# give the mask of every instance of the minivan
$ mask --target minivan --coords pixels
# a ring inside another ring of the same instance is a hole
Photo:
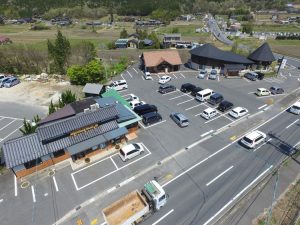
[[[258,74],[254,72],[250,71],[251,72],[247,72],[244,76],[246,78],[252,81],[256,81],[258,77]]]
[[[162,118],[160,114],[156,112],[148,112],[150,113],[143,114],[142,117],[143,117],[142,121],[146,126],[150,126],[148,125],[156,123],[163,120],[162,119]]]
[[[107,89],[114,89],[118,91],[120,90],[127,89],[128,87],[126,80],[119,80],[112,82],[108,87],[107,85]]]
[[[174,112],[170,114],[171,119],[179,126],[182,127],[187,127],[189,124],[188,118],[184,115],[181,113]]]
[[[260,131],[256,130],[246,135],[241,139],[241,143],[247,147],[250,148],[255,148],[256,146],[257,145],[265,140],[266,136],[266,134]]]
[[[205,89],[201,91],[196,94],[196,100],[203,102],[209,99],[212,94],[214,93],[213,90],[209,89]]]
[[[152,112],[157,112],[157,107],[154,105],[147,104],[143,104],[143,105],[138,106],[134,108],[134,112],[140,116],[147,113]]]
[[[224,99],[222,95],[218,93],[214,93],[214,94],[210,96],[210,98],[206,101],[209,103],[213,105],[216,105],[223,101]]]

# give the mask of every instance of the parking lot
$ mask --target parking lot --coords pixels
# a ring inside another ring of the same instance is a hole
[[[6,140],[18,135],[19,134],[19,130],[23,125],[23,119],[19,118],[18,118],[3,116],[0,115],[0,143],[2,146],[2,143]]]

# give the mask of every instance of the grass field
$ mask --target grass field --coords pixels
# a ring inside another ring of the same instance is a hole
[[[264,24],[260,25],[254,25],[253,30],[259,32],[300,32],[300,28],[295,25],[290,24],[290,25],[271,24],[270,24]]]

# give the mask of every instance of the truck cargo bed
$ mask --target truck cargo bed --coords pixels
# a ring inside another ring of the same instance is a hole
[[[137,190],[130,193],[119,200],[115,202],[109,206],[103,209],[102,213],[108,225],[129,225],[143,216],[149,212],[149,207],[147,203],[138,191]]]

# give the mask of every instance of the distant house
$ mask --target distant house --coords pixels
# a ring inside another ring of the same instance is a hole
[[[140,35],[135,33],[128,36],[128,47],[133,48],[139,48],[139,44],[140,40],[139,41]]]
[[[163,72],[167,73],[173,71],[177,71],[180,69],[180,65],[182,65],[182,62],[179,54],[178,51],[174,50],[166,50],[162,51],[156,51],[144,52],[141,57],[141,67],[146,71],[153,73]]]
[[[83,93],[84,93],[86,97],[94,97],[99,96],[105,91],[103,85],[94,83],[87,83],[83,89]]]
[[[115,43],[116,48],[125,48],[129,47],[129,39],[118,39]]]
[[[176,47],[176,44],[179,42],[181,42],[181,34],[175,33],[173,34],[165,34],[163,38],[163,46],[166,48],[172,47]]]
[[[10,38],[2,36],[0,36],[0,45],[7,44],[11,44],[12,42],[10,39]]]

